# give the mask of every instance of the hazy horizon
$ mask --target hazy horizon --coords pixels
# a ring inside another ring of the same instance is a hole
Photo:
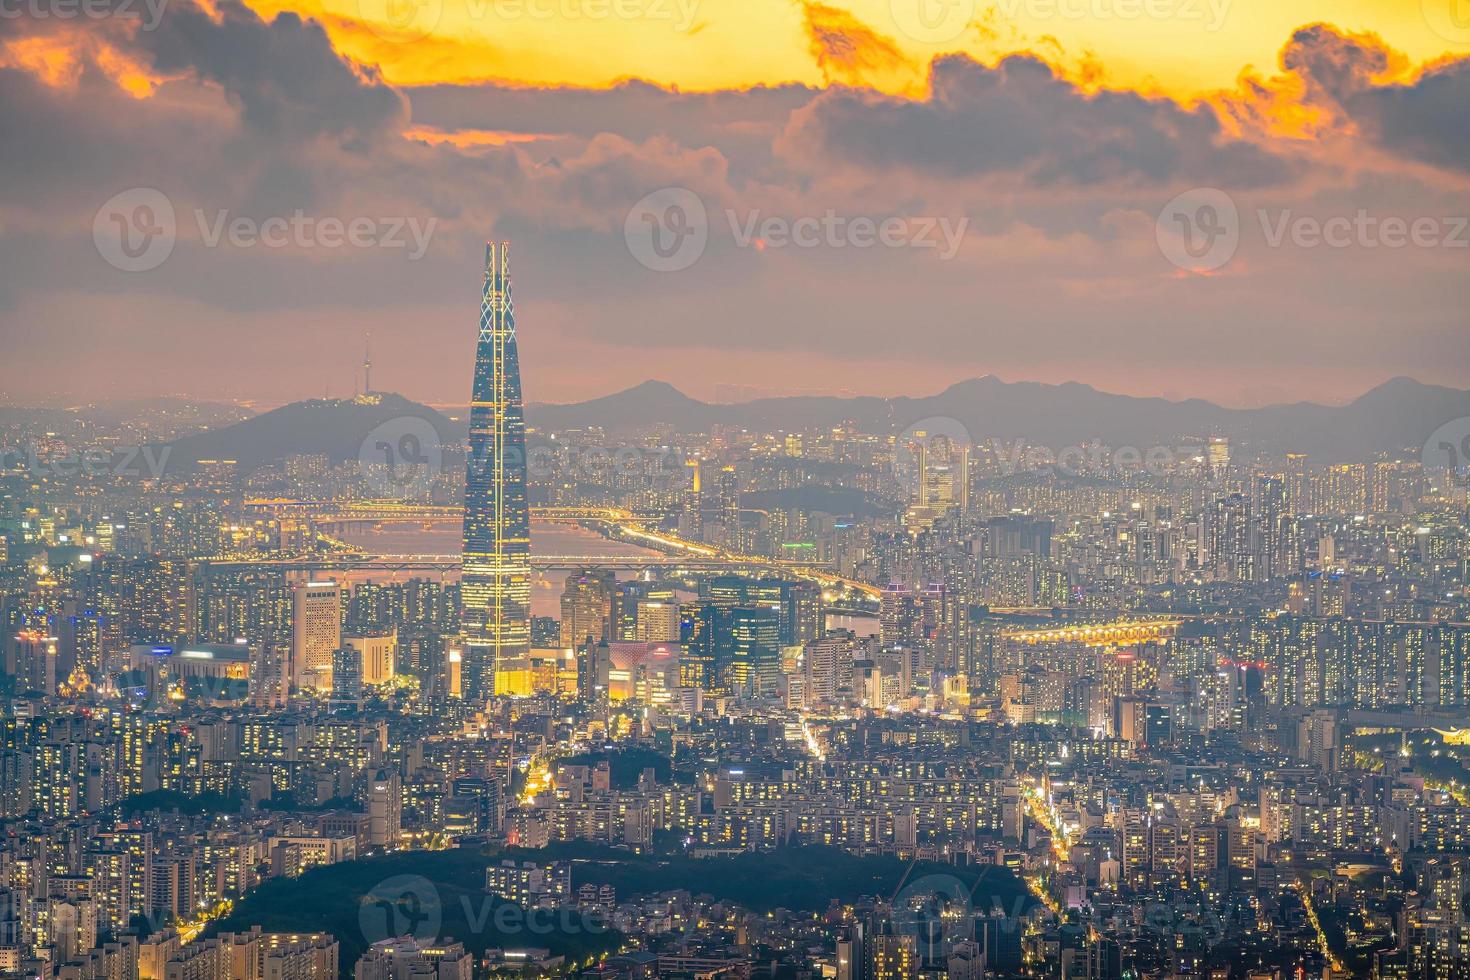
[[[647,384],[668,384],[694,400],[713,405],[739,405],[767,399],[813,397],[841,399],[862,398],[896,399],[930,397],[941,393],[956,385],[992,377],[1004,384],[1041,384],[1057,387],[1069,384],[1081,384],[1105,394],[1134,398],[1160,398],[1174,403],[1199,398],[1225,409],[1254,409],[1304,402],[1330,407],[1342,407],[1389,382],[1404,379],[1423,385],[1469,391],[1454,384],[1440,384],[1405,375],[1389,375],[1358,390],[1330,400],[1307,398],[1266,399],[1250,402],[1235,402],[1167,391],[1117,391],[1074,379],[1056,382],[978,375],[960,378],[935,389],[886,392],[817,392],[799,389],[728,400],[701,396],[672,382],[652,377],[607,390],[589,392],[583,397],[565,402],[528,397],[527,406],[575,405],[624,393]],[[0,401],[0,408],[20,410],[78,410],[89,407],[105,408],[157,399],[245,408],[261,413],[288,405],[324,398],[348,399],[361,392],[331,390],[327,392],[305,393],[280,400],[247,399],[235,400],[176,392],[156,392],[146,395],[79,401],[59,399],[28,401]],[[468,400],[437,400],[383,387],[374,383],[374,393],[395,395],[438,410],[467,408]]]

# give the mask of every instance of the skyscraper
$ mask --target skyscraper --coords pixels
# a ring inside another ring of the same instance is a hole
[[[331,581],[311,581],[295,586],[293,597],[293,675],[298,689],[331,690],[332,655],[341,644],[341,586]]]
[[[363,652],[358,648],[349,644],[344,644],[334,651],[332,659],[332,701],[337,702],[353,702],[361,697],[363,677]]]
[[[560,641],[563,648],[578,649],[589,637],[597,640],[608,639],[612,599],[617,583],[611,570],[580,569],[569,575],[561,599]]]
[[[487,243],[480,321],[470,412],[462,566],[463,633],[465,640],[461,666],[464,697],[479,702],[496,692],[496,673],[523,669],[530,647],[530,605],[529,518],[527,502],[525,432],[520,376],[508,266],[508,243]]]

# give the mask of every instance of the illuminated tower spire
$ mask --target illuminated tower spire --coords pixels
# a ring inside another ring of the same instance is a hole
[[[363,367],[364,371],[364,394],[371,394],[373,390],[371,382],[371,372],[372,366],[370,348],[370,333],[365,334],[365,347]]]
[[[461,663],[462,691],[467,700],[482,701],[493,693],[515,693],[504,680],[525,671],[530,647],[530,603],[529,518],[527,502],[525,432],[521,386],[508,265],[508,243],[487,243],[470,416],[461,582],[465,646]]]

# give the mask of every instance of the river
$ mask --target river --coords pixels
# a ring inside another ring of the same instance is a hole
[[[373,553],[384,555],[456,555],[461,551],[461,529],[457,523],[435,523],[427,527],[417,524],[385,524],[342,535],[343,541]],[[533,521],[531,529],[532,554],[539,556],[563,556],[595,559],[658,556],[658,552],[628,542],[610,539],[578,525]],[[560,598],[573,563],[567,567],[533,571],[532,614],[560,618]],[[455,582],[460,574],[457,569],[447,568],[442,571],[366,572],[332,576],[348,585],[369,580],[378,582],[425,578]],[[830,629],[849,629],[861,636],[876,634],[878,626],[876,618],[832,614],[827,620]],[[623,578],[631,578],[634,573],[628,571],[618,573]]]
[[[380,555],[458,555],[462,546],[462,532],[458,523],[435,523],[427,527],[417,524],[385,524],[340,535],[348,543]],[[541,556],[569,556],[591,558],[621,558],[655,556],[660,553],[627,542],[609,539],[593,531],[575,525],[532,521],[532,553]],[[560,600],[572,563],[566,568],[537,570],[533,573],[532,614],[538,616],[560,617]],[[448,568],[442,571],[374,572],[332,576],[347,583],[362,581],[401,581],[413,578],[428,578],[444,581],[457,581],[459,570]],[[622,572],[621,577],[631,577],[633,572]]]

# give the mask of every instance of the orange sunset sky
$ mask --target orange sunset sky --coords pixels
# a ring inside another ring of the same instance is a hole
[[[480,242],[511,239],[527,396],[532,402],[581,400],[657,377],[705,399],[735,383],[759,394],[826,391],[920,395],[981,374],[1242,405],[1307,399],[1342,403],[1393,374],[1464,387],[1470,378],[1470,235],[1457,224],[1470,210],[1470,2],[1452,0],[592,0],[111,0],[110,12],[64,16],[53,0],[25,0],[0,21],[0,335],[13,355],[0,365],[0,403],[62,403],[163,393],[272,402],[351,392],[367,334],[373,338],[375,385],[440,405],[463,398],[474,335]],[[828,215],[962,229],[953,249],[797,247],[741,240],[740,227]],[[640,201],[672,187],[694,195],[708,215],[708,245],[688,269],[651,270],[628,239]],[[1220,265],[1171,259],[1167,209],[1203,188],[1225,195],[1237,212],[1232,256]],[[107,255],[108,209],[144,189],[168,202],[170,253],[158,266],[130,272]],[[209,229],[296,215],[366,220],[381,239],[359,248],[219,239]],[[1296,235],[1300,225],[1359,217],[1350,241],[1329,245]],[[1382,222],[1423,223],[1425,240],[1393,245]],[[423,248],[390,246],[388,228],[421,230]]]

